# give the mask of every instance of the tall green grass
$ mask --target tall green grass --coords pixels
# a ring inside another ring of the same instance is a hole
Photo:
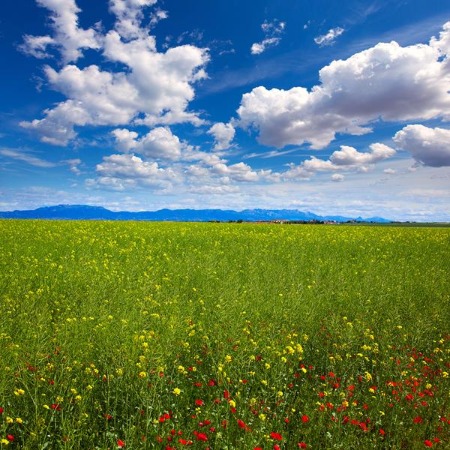
[[[246,449],[263,448],[343,448],[410,449],[450,445],[449,377],[450,327],[450,228],[323,226],[295,226],[236,224],[94,222],[0,221],[0,412],[0,438],[2,448],[41,449],[176,448]]]

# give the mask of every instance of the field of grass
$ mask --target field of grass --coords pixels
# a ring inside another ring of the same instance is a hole
[[[0,448],[34,449],[238,449],[395,449],[450,448],[450,228],[386,227],[173,223],[0,221]]]

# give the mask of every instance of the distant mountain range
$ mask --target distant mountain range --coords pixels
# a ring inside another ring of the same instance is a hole
[[[190,209],[179,209],[175,210],[165,209],[154,211],[131,212],[125,211],[114,212],[102,207],[83,205],[58,205],[56,206],[43,207],[33,210],[20,210],[5,212],[0,212],[0,218],[19,219],[44,219],[67,220],[126,220],[149,221],[174,221],[197,222],[218,221],[222,222],[235,221],[251,222],[284,220],[289,221],[323,221],[346,222],[350,221],[363,222],[388,223],[392,221],[379,217],[362,218],[360,217],[354,218],[339,216],[320,216],[310,212],[304,212],[296,210],[286,210],[248,209],[241,211],[214,209],[204,209],[200,210]]]

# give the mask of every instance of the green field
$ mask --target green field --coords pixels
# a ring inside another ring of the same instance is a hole
[[[333,226],[178,223],[10,221],[0,221],[0,448],[35,449],[241,449],[395,449],[450,448],[450,228]]]

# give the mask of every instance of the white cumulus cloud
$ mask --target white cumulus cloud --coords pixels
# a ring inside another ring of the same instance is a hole
[[[298,165],[291,164],[289,170],[280,175],[287,179],[304,178],[311,178],[315,173],[324,172],[335,172],[331,177],[332,181],[341,181],[344,179],[342,174],[337,174],[336,172],[369,172],[369,167],[377,163],[390,158],[396,154],[396,151],[387,145],[380,143],[374,143],[369,146],[370,152],[360,152],[356,149],[352,147],[342,145],[338,151],[333,152],[327,160],[311,157]]]
[[[148,162],[133,154],[114,154],[103,158],[103,162],[96,166],[96,170],[99,176],[97,179],[88,181],[88,186],[93,187],[103,186],[115,190],[122,190],[134,187],[141,186],[165,188],[172,185],[173,182],[177,182],[177,174],[171,169],[165,169],[160,167],[157,162]]]
[[[170,160],[175,161],[180,159],[182,148],[186,147],[175,134],[174,135],[168,127],[156,127],[140,139],[138,139],[138,133],[124,129],[115,129],[113,133],[119,148],[125,151],[134,151],[148,158],[155,159]]]
[[[411,153],[415,160],[427,166],[435,167],[450,166],[450,129],[436,128],[431,128],[418,124],[405,126],[401,131],[396,133],[393,139],[396,144],[401,148]]]
[[[341,146],[341,150],[335,152],[331,155],[330,160],[334,165],[341,166],[347,166],[371,164],[387,159],[395,155],[396,151],[389,146],[379,143],[375,143],[370,146],[371,151],[366,153],[358,152],[355,148],[348,146]]]
[[[235,135],[235,129],[231,123],[226,124],[221,122],[215,124],[208,130],[208,134],[213,135],[215,140],[214,150],[219,151],[227,149],[231,146]]]
[[[44,57],[47,45],[52,44],[61,47],[64,64],[73,61],[60,69],[46,66],[44,71],[51,88],[63,94],[68,99],[44,111],[44,117],[20,124],[38,133],[42,141],[56,145],[65,145],[76,137],[76,127],[88,125],[104,125],[115,126],[137,124],[151,126],[190,122],[197,126],[204,122],[197,113],[188,110],[189,103],[195,98],[194,84],[207,76],[204,68],[209,60],[208,50],[191,45],[173,47],[158,53],[154,36],[150,36],[148,27],[141,26],[144,8],[154,5],[157,0],[111,0],[110,9],[117,17],[115,28],[103,35],[93,29],[85,30],[78,29],[78,15],[80,11],[73,0],[39,0],[39,3],[53,11],[54,36],[42,37],[26,37],[24,46],[28,46],[28,53],[38,57]],[[96,64],[81,68],[75,64],[85,48],[97,49],[108,62],[121,63],[125,68],[113,71]],[[160,20],[166,14],[157,9],[156,13]]]
[[[450,119],[450,71],[448,67],[447,41],[450,34],[450,23],[445,25],[439,39],[432,39],[431,44],[420,44],[404,47],[395,42],[380,43],[345,60],[336,60],[319,71],[320,83],[309,90],[302,87],[294,87],[288,90],[267,88],[260,86],[243,95],[238,112],[241,127],[251,127],[259,132],[259,140],[262,144],[278,147],[308,143],[315,149],[325,148],[335,137],[336,133],[359,135],[371,132],[371,126],[379,119],[391,122],[411,120],[426,120],[435,118]]]
[[[96,31],[92,28],[88,29],[83,29],[78,26],[78,15],[81,11],[74,0],[36,0],[38,5],[46,8],[51,11],[51,15],[52,27],[54,31],[54,37],[48,36],[41,36],[35,37],[27,35],[24,38],[24,42],[21,48],[24,52],[36,57],[40,58],[48,56],[46,52],[47,46],[54,45],[60,50],[62,57],[64,63],[75,61],[81,57],[83,49],[100,49],[100,38]]]

